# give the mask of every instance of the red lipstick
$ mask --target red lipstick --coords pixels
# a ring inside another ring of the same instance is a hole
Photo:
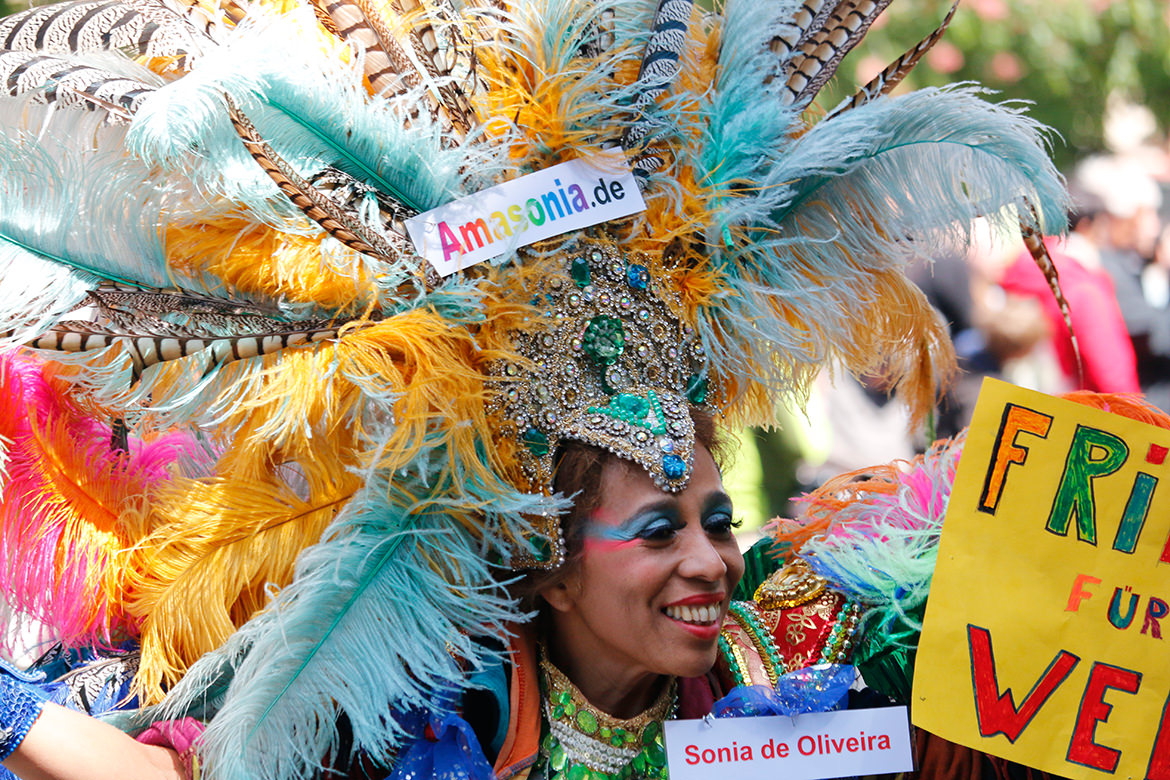
[[[679,606],[705,606],[723,603],[726,594],[722,592],[717,593],[697,594],[665,604],[666,607]]]

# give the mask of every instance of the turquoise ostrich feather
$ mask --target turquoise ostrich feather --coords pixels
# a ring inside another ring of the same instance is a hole
[[[390,712],[413,705],[433,706],[436,691],[459,691],[468,684],[466,668],[477,669],[496,659],[475,638],[507,636],[510,624],[524,617],[506,591],[507,578],[489,563],[500,526],[522,531],[522,515],[561,511],[564,501],[500,490],[498,485],[452,484],[439,446],[404,475],[374,474],[317,543],[299,556],[294,582],[276,594],[269,607],[238,631],[225,646],[197,662],[161,706],[115,719],[123,727],[139,726],[158,716],[213,715],[205,737],[206,770],[221,780],[263,777],[272,780],[291,780],[309,775],[339,748],[337,722],[342,715],[352,728],[352,749],[388,763],[403,735]],[[489,532],[480,541],[460,530],[453,503],[432,497],[463,492],[485,514]]]
[[[441,128],[423,116],[408,121],[411,101],[421,101],[421,94],[413,92],[395,101],[369,96],[361,86],[360,64],[340,65],[333,54],[317,51],[317,42],[299,40],[295,30],[306,28],[278,18],[264,22],[267,26],[258,31],[250,24],[243,25],[226,45],[201,57],[187,76],[158,90],[144,101],[128,131],[127,146],[142,159],[176,172],[189,170],[197,187],[247,206],[259,218],[285,229],[297,212],[248,154],[230,124],[222,95],[229,95],[283,159],[307,179],[328,166],[336,167],[417,212],[431,209],[489,181],[500,168],[486,153],[478,160],[474,142],[456,150],[441,144]],[[198,163],[190,169],[192,155]]]
[[[750,364],[774,366],[774,375],[761,378],[778,387],[792,384],[795,365],[821,365],[851,336],[859,301],[870,300],[874,273],[902,266],[911,259],[946,251],[967,240],[972,220],[979,216],[1002,226],[1016,226],[1023,203],[1033,204],[1045,232],[1064,230],[1067,199],[1060,176],[1047,156],[1045,131],[1018,106],[988,103],[977,87],[962,85],[877,100],[815,126],[794,140],[772,136],[775,146],[765,150],[753,119],[733,117],[723,124],[719,147],[705,150],[713,174],[730,183],[742,175],[758,183],[752,191],[725,199],[706,235],[715,260],[727,276],[729,293],[705,311],[699,325],[717,361],[736,374]],[[817,315],[810,327],[796,330],[774,317],[772,301]],[[881,215],[881,231],[874,229],[874,215]],[[728,242],[733,232],[748,240]],[[719,156],[723,148],[736,153]]]

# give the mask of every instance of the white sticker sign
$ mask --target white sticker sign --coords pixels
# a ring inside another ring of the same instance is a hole
[[[813,780],[910,771],[914,769],[907,710],[904,706],[808,714],[792,717],[748,717],[666,721],[665,733],[670,780],[708,780],[716,776],[724,780]]]
[[[418,253],[428,259],[443,276],[547,238],[633,214],[646,209],[636,182],[620,151],[591,160],[575,159],[498,185],[407,219],[406,227]]]

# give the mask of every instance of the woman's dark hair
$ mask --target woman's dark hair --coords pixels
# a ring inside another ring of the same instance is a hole
[[[583,550],[583,522],[601,502],[601,483],[603,471],[609,462],[620,460],[619,456],[599,447],[574,440],[565,440],[558,449],[555,458],[554,488],[558,493],[573,498],[572,508],[560,518],[561,531],[566,547],[565,563],[555,570],[533,570],[518,585],[515,591],[522,601],[525,608],[535,609],[539,606],[536,596],[542,590],[565,578],[579,566]],[[721,466],[723,442],[711,412],[691,406],[690,414],[695,428],[695,441],[710,451],[717,465]]]

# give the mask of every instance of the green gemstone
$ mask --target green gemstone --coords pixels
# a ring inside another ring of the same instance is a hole
[[[603,740],[609,740],[614,732],[610,728],[606,726],[602,726],[598,733],[599,738]]]
[[[528,428],[521,437],[523,442],[532,454],[538,457],[542,457],[548,454],[549,450],[549,441],[547,435],[541,431],[535,428]]]
[[[557,702],[563,705],[567,704],[571,702],[571,695],[569,691],[563,691],[557,694]]]
[[[586,328],[583,338],[583,350],[595,361],[604,365],[610,365],[615,362],[624,350],[625,340],[624,330],[621,322],[618,318],[601,315],[591,319]]]
[[[554,720],[559,720],[563,717],[565,713],[565,709],[562,705],[558,704],[553,707],[552,712],[552,716]]]
[[[647,745],[642,753],[646,758],[649,765],[656,768],[665,766],[666,762],[666,754],[663,746],[655,741]]]
[[[585,258],[581,257],[573,260],[570,267],[570,276],[577,285],[582,288],[587,287],[591,282],[591,273],[589,265]]]
[[[591,780],[592,773],[590,771],[584,764],[576,764],[569,768],[567,775],[568,780]]]
[[[541,562],[547,562],[551,560],[552,556],[552,545],[548,540],[542,537],[536,537],[529,542],[530,548],[535,559]]]
[[[614,397],[609,405],[616,410],[626,418],[631,421],[644,418],[651,408],[650,403],[645,399],[637,395],[626,393],[621,393]]]
[[[652,721],[646,725],[642,732],[642,741],[646,744],[655,741],[662,731],[661,724],[656,721]]]
[[[709,389],[709,383],[707,378],[697,374],[693,374],[687,379],[686,396],[690,402],[697,405],[701,405],[706,401]]]
[[[621,747],[625,744],[632,743],[633,741],[631,735],[623,735],[614,733],[610,739],[610,744],[615,747]]]
[[[566,714],[571,717],[577,714],[577,705],[570,700],[565,702],[563,709]]]
[[[597,731],[599,725],[596,716],[591,712],[587,710],[579,710],[576,715],[576,721],[578,726],[585,734],[592,735]]]
[[[549,753],[549,764],[551,768],[558,772],[564,770],[567,762],[566,754],[562,745],[556,740],[553,746]]]
[[[647,768],[647,761],[645,756],[643,753],[639,753],[628,765],[634,772],[641,775],[645,773]]]

